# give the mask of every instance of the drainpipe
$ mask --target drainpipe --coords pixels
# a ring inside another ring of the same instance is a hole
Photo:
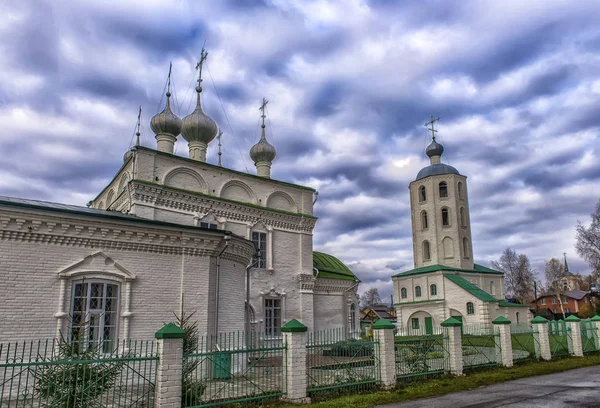
[[[313,267],[313,269],[316,273],[315,278],[318,278],[319,270],[315,267]]]
[[[215,322],[214,326],[215,328],[215,334],[219,333],[218,332],[218,320],[219,300],[220,292],[219,294],[220,287],[219,289],[220,283],[220,263],[221,257],[224,252],[227,248],[229,244],[231,237],[231,232],[227,231],[226,230],[224,238],[225,244],[217,256],[216,261],[216,296],[214,316]]]
[[[250,264],[247,265],[246,270],[246,306],[249,310],[250,306],[249,300],[250,296],[250,269],[256,266],[260,259],[261,254],[261,250],[257,250],[255,245],[256,255],[256,259],[251,260]],[[245,329],[249,332],[250,325],[248,313],[244,309],[245,319]]]

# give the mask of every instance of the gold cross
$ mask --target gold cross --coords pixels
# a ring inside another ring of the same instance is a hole
[[[261,114],[262,120],[262,125],[264,128],[264,121],[266,116],[265,114],[265,110],[267,103],[268,105],[268,100],[266,100],[263,96],[262,104],[260,108],[258,109],[263,113]]]
[[[440,120],[440,117],[435,118],[432,116],[430,116],[430,121],[428,122],[424,125],[428,130],[432,132],[432,139],[435,140],[435,133],[437,133],[437,130],[434,129],[434,124],[435,122]],[[431,128],[429,126],[430,124]]]

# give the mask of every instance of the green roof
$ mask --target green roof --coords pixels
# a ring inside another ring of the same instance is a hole
[[[463,269],[450,267],[442,265],[438,264],[434,265],[418,268],[396,274],[391,277],[402,277],[423,274],[436,272],[441,271],[456,272],[475,273],[490,274],[503,275],[503,272],[491,269],[478,264],[474,264],[474,269],[472,270]]]
[[[518,303],[509,302],[505,300],[498,299],[498,303],[500,307],[529,307],[529,306]]]
[[[446,278],[454,283],[468,292],[472,295],[485,302],[497,302],[498,300],[488,293],[483,290],[477,286],[468,281],[460,275],[454,274],[444,274],[445,278]]]
[[[331,255],[320,252],[313,251],[313,267],[317,269],[318,272],[318,278],[331,279],[350,280],[357,281],[358,279],[350,269],[338,259]],[[317,276],[317,272],[314,271],[315,276]]]

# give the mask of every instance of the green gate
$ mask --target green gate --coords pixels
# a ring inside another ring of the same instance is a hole
[[[444,375],[449,372],[448,336],[441,334],[439,335],[405,336],[395,338],[395,361],[396,373],[398,380],[410,381],[412,379],[418,377],[432,377]]]
[[[183,355],[184,362],[183,395],[182,407],[200,407],[221,406],[270,399],[277,399],[285,394],[284,385],[285,370],[283,364],[286,347],[281,337],[274,337],[259,333],[232,332],[199,337],[194,351]]]
[[[558,321],[552,321],[548,322],[549,340],[551,352],[552,357],[556,357],[569,356],[570,353],[568,344],[569,344],[571,333],[570,329],[562,319]]]
[[[526,324],[511,324],[511,343],[513,351],[513,362],[521,362],[536,359],[536,350],[539,350],[539,339],[537,331],[533,326],[533,325],[525,323]]]
[[[347,392],[357,392],[377,388],[381,381],[379,351],[378,342],[367,339],[362,339],[347,333],[345,329],[332,329],[317,332],[309,333],[306,349],[307,355],[307,387],[308,395],[315,401],[324,399]]]
[[[477,324],[463,325],[462,343],[463,365],[464,370],[467,370],[476,368],[497,366],[501,364],[501,349],[499,335],[492,325]]]
[[[599,351],[599,346],[598,331],[594,323],[589,319],[581,320],[581,336],[582,346],[584,354],[591,353]]]

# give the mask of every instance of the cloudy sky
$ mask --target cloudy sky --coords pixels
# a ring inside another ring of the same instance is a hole
[[[431,114],[440,116],[439,139],[446,149],[443,159],[468,177],[475,261],[488,265],[507,245],[529,256],[537,269],[543,271],[543,261],[567,252],[572,270],[588,273],[588,266],[573,251],[576,220],[587,222],[600,193],[600,23],[599,1],[434,1],[394,2],[382,1],[238,0],[222,1],[144,0],[28,1],[0,2],[0,194],[85,205],[111,180],[132,140],[139,105],[143,108],[143,145],[156,147],[148,120],[160,110],[169,61],[173,62],[176,113],[183,117],[193,109],[194,67],[204,43],[209,52],[204,85],[205,110],[224,130],[224,164],[234,169],[255,171],[247,151],[259,139],[259,102],[264,95],[269,101],[268,139],[279,149],[272,177],[313,187],[320,191],[315,210],[319,219],[314,235],[315,248],[334,254],[351,266],[363,281],[362,291],[376,285],[384,296],[391,293],[390,275],[413,266],[407,183],[429,162],[423,152],[429,141],[424,124]],[[187,155],[187,146],[179,140],[176,154]],[[208,161],[216,162],[215,146],[210,147]]]

